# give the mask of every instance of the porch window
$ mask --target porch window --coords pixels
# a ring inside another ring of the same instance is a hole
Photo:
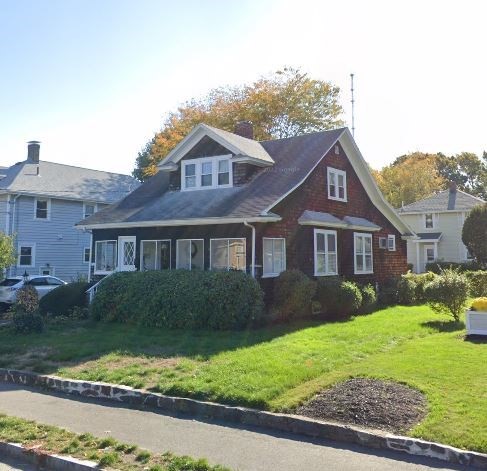
[[[117,240],[107,240],[105,241],[96,241],[95,246],[95,274],[106,274],[112,272],[116,269],[117,263]]]
[[[336,169],[328,166],[327,170],[328,192],[328,198],[334,200],[343,201],[347,201],[346,171]]]
[[[232,167],[230,159],[232,155],[198,158],[182,161],[181,166],[182,166],[181,187],[182,190],[194,190],[227,187],[232,187]]]
[[[204,239],[181,239],[177,240],[176,249],[176,268],[180,269],[195,270],[199,269],[204,270]]]
[[[355,274],[369,274],[373,273],[373,263],[372,240],[372,234],[358,233],[354,233],[354,262]]]
[[[42,199],[36,198],[35,201],[35,219],[42,220],[48,220],[50,217],[50,200],[48,199]]]
[[[35,247],[36,246],[32,245],[23,244],[19,246],[18,259],[18,267],[33,267],[35,264],[34,260],[35,256]]]
[[[141,243],[141,261],[140,263],[141,271],[154,270],[163,270],[171,268],[171,240],[143,240]]]
[[[328,230],[314,229],[314,272],[315,276],[323,276],[336,275],[338,274],[337,253],[337,232],[333,230]]]
[[[286,270],[286,263],[285,240],[284,238],[263,238],[263,277],[273,277],[277,276],[282,272]]]
[[[232,239],[210,239],[210,266],[211,270],[241,270],[245,271],[246,267],[246,238],[236,238]]]

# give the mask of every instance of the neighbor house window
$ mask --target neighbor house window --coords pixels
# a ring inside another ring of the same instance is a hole
[[[234,238],[230,239],[210,239],[210,266],[211,270],[241,270],[245,271],[246,267],[246,238]]]
[[[340,170],[328,167],[327,171],[328,191],[328,198],[334,200],[343,201],[347,201],[346,173],[345,171]]]
[[[354,233],[354,253],[355,255],[354,260],[355,274],[362,274],[373,273],[373,264],[372,241],[372,234]]]
[[[232,186],[232,166],[230,161],[231,155],[225,155],[227,156],[207,157],[182,161],[182,177],[181,186],[182,190],[188,190],[203,189],[227,187]]]
[[[117,241],[113,240],[109,240],[105,241],[97,241],[95,245],[96,246],[95,253],[95,273],[104,274],[112,272],[116,269],[117,265]]]
[[[204,239],[179,239],[176,244],[176,268],[180,269],[195,270],[199,269],[204,270]]]
[[[92,216],[96,211],[96,204],[94,203],[84,203],[83,206],[83,217],[86,218]]]
[[[336,275],[338,274],[337,253],[337,232],[333,230],[328,230],[314,229],[314,272],[315,276],[321,276]]]
[[[395,251],[396,249],[396,240],[395,235],[388,235],[387,242],[387,247],[389,251]]]
[[[140,266],[142,271],[153,270],[163,270],[171,268],[171,240],[145,240],[141,242],[141,261]]]
[[[35,245],[27,244],[23,244],[19,246],[18,257],[18,266],[23,267],[33,267],[35,264]]]
[[[432,213],[428,213],[424,215],[424,227],[427,229],[433,229],[435,226],[435,221],[434,214]]]
[[[35,201],[35,219],[44,220],[48,220],[50,215],[49,213],[50,211],[50,200],[48,199],[42,199],[36,198]]]
[[[83,260],[85,263],[89,263],[90,261],[91,249],[89,247],[85,247],[83,253]]]
[[[263,277],[270,277],[277,276],[282,272],[286,270],[286,263],[285,240],[284,238],[263,238]]]

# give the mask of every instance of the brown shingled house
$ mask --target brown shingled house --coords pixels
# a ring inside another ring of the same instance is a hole
[[[406,271],[406,239],[415,236],[380,193],[348,129],[344,128],[288,138],[258,142],[253,139],[250,123],[238,123],[235,134],[202,124],[196,126],[160,164],[158,173],[120,202],[79,223],[77,227],[92,231],[92,275],[105,275],[117,270],[199,269],[218,270],[240,269],[260,279],[276,277],[285,269],[297,268],[314,277],[340,275],[362,282],[381,282]]]

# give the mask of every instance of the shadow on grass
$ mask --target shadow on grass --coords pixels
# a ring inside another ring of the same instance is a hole
[[[454,332],[462,330],[465,328],[464,322],[451,320],[449,321],[433,321],[423,322],[421,325],[427,328],[432,328],[440,332]]]
[[[486,344],[487,346],[487,336],[483,335],[467,335],[464,340],[471,343],[478,344]]]

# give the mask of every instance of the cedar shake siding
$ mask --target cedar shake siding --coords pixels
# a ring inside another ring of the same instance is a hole
[[[255,274],[268,294],[272,290],[273,278],[263,276],[263,238],[285,238],[286,269],[299,269],[313,278],[315,273],[315,229],[336,231],[338,275],[362,283],[382,283],[407,271],[406,242],[402,237],[413,238],[414,234],[385,201],[375,185],[349,131],[341,129],[272,141],[257,142],[200,124],[176,147],[160,165],[160,172],[118,204],[91,217],[78,225],[93,231],[93,255],[97,241],[116,240],[123,235],[135,237],[135,258],[133,268],[140,269],[141,245],[142,240],[170,240],[172,269],[176,268],[176,248],[178,239],[204,239],[204,269],[210,269],[210,239],[245,238],[246,271],[252,274],[252,230],[243,221],[250,223],[255,229]],[[226,188],[198,189],[191,191],[181,191],[181,161],[224,155],[231,156],[233,184]],[[372,238],[373,273],[355,274],[354,233],[370,234]],[[328,167],[346,173],[346,200],[342,201],[328,197]],[[395,237],[395,251],[379,247],[379,238]],[[305,212],[323,218],[315,225],[315,219],[300,220]]]

